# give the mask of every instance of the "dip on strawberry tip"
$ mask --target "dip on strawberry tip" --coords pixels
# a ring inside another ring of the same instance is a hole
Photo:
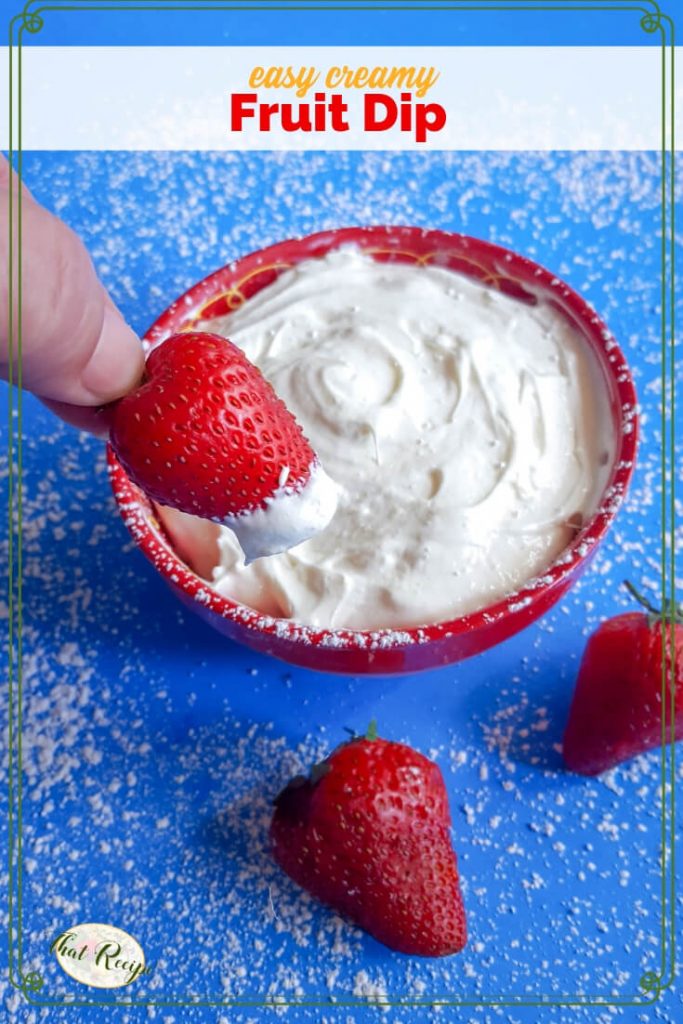
[[[248,565],[256,559],[284,552],[311,538],[326,527],[331,521],[337,508],[338,488],[317,460],[311,466],[309,477],[301,487],[292,486],[289,482],[288,467],[284,467],[281,476],[286,482],[279,486],[272,496],[265,498],[261,506],[236,515],[227,515],[216,521],[228,528],[234,533],[244,554],[244,564]]]

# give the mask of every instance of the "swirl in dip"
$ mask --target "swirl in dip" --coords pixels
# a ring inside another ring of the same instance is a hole
[[[596,509],[614,460],[615,442],[605,388],[592,355],[576,331],[548,301],[526,304],[464,276],[439,267],[376,262],[356,249],[343,249],[297,264],[229,315],[198,326],[230,338],[259,367],[300,422],[329,475],[340,487],[339,509],[328,528],[292,550],[247,564],[232,531],[220,527],[220,561],[213,571],[213,586],[221,593],[259,611],[317,627],[363,629],[411,627],[461,616],[497,601],[545,570],[570,542],[578,525]]]

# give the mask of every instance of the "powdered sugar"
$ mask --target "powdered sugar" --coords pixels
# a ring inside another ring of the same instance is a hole
[[[126,928],[139,940],[155,971],[125,995],[171,1001],[270,998],[286,1018],[313,1024],[382,1020],[378,998],[420,1001],[421,1007],[391,1007],[385,1018],[399,1024],[415,1019],[529,1022],[548,1012],[556,1022],[635,1021],[654,1012],[630,1006],[587,1010],[433,1008],[442,1000],[575,995],[637,1001],[641,974],[659,969],[661,917],[661,763],[655,752],[594,781],[565,775],[558,750],[582,642],[604,617],[631,606],[619,583],[628,574],[656,599],[660,584],[659,528],[661,439],[659,414],[658,253],[648,244],[657,226],[658,183],[655,157],[635,155],[385,155],[231,156],[82,154],[26,157],[26,181],[41,199],[59,195],[62,212],[87,238],[106,283],[140,330],[181,289],[223,261],[278,237],[356,220],[420,221],[489,236],[535,256],[590,296],[633,362],[645,415],[638,467],[626,505],[588,573],[555,610],[526,632],[470,662],[407,680],[324,678],[234,646],[182,610],[117,520],[99,445],[61,426],[29,398],[24,413],[23,970],[39,970],[46,983],[37,998],[98,998],[68,981],[45,948],[59,930],[79,920],[104,920]],[[284,780],[375,716],[382,732],[437,753],[449,791],[471,938],[462,956],[435,964],[394,956],[301,894],[270,862],[265,839],[271,800]],[[166,1007],[148,1011],[161,1024],[250,1023],[265,1017],[257,1007]],[[10,1016],[25,1022],[100,1021],[105,1010],[29,1008],[3,978],[1,994]],[[678,1019],[680,995],[668,993],[655,1010],[662,1023]],[[131,1024],[147,1011],[121,1007],[115,1016]],[[288,1009],[283,1003],[299,998],[322,1004]]]

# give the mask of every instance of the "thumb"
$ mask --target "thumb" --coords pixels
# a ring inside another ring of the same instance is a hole
[[[22,342],[21,365],[23,386],[43,398],[79,406],[96,406],[116,399],[133,388],[142,376],[144,362],[141,343],[111,302],[98,279],[87,251],[77,236],[58,219],[24,194],[22,201]],[[6,291],[0,297],[0,372],[6,377],[9,366],[11,340],[15,379],[18,366],[18,340],[15,314],[14,337],[9,338],[8,299]],[[0,218],[2,237],[6,238],[9,219],[9,188],[16,188],[16,181],[10,181],[0,195]],[[0,256],[6,274],[9,254],[5,251]],[[17,299],[15,286],[15,312]]]

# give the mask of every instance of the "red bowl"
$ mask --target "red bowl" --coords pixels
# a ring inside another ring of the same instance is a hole
[[[604,323],[580,296],[540,265],[504,248],[463,235],[411,227],[371,227],[330,230],[301,239],[281,242],[229,264],[195,285],[168,308],[145,335],[145,343],[152,347],[171,334],[190,329],[198,320],[224,315],[274,280],[284,270],[305,259],[319,257],[343,245],[352,244],[368,252],[375,260],[447,267],[481,281],[526,303],[536,303],[538,295],[550,301],[573,325],[597,358],[609,399],[617,443],[613,469],[598,510],[550,567],[506,598],[475,613],[457,619],[404,630],[385,629],[369,631],[313,629],[289,620],[268,617],[217,593],[181,560],[159,521],[152,503],[131,481],[109,447],[108,458],[112,486],[121,515],[137,544],[185,604],[231,639],[285,661],[326,672],[390,674],[412,672],[453,663],[481,652],[514,634],[542,615],[566,592],[589,561],[616,514],[632,474],[637,441],[636,393],[626,360]]]

